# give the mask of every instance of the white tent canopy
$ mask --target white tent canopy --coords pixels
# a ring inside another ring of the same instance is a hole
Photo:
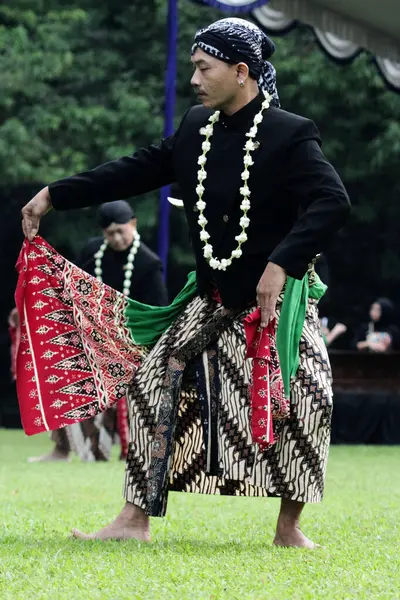
[[[204,0],[208,4],[213,4],[225,9],[252,10],[252,14],[258,24],[271,33],[283,33],[300,22],[312,26],[319,41],[332,58],[339,60],[347,60],[357,55],[360,50],[365,49],[375,55],[378,67],[389,84],[400,91],[400,0],[264,0],[266,2],[250,0]]]

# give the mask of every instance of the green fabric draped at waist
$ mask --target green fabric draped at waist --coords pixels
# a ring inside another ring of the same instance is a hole
[[[321,281],[317,274],[312,270],[306,274],[302,280],[298,280],[288,277],[286,282],[277,333],[277,345],[286,397],[290,396],[290,381],[296,375],[299,364],[299,347],[309,298],[319,300],[324,294],[327,288]],[[179,315],[183,309],[197,294],[196,273],[191,271],[188,276],[187,283],[169,306],[157,307],[148,305],[129,299],[125,312],[127,326],[135,342],[145,346],[153,346]]]

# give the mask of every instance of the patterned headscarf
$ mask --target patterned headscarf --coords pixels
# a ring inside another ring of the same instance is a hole
[[[271,104],[275,106],[280,105],[276,84],[276,72],[271,63],[266,60],[275,52],[275,45],[261,29],[252,23],[243,19],[235,18],[224,18],[197,32],[192,50],[192,55],[199,48],[210,55],[229,64],[246,63],[251,77],[258,81],[260,89],[268,92],[273,98]]]

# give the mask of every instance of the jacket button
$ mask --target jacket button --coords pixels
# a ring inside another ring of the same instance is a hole
[[[229,216],[225,214],[224,216],[223,214],[223,220],[225,223],[229,221]]]

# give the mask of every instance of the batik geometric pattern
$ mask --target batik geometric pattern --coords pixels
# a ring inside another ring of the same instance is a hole
[[[22,420],[25,432],[29,435],[70,425],[95,416],[109,408],[126,395],[126,391],[147,349],[136,345],[125,323],[124,313],[127,301],[123,295],[102,283],[63,258],[42,237],[36,236],[32,244],[25,239],[17,265],[19,276],[16,294],[16,304],[20,316],[21,336],[17,357],[17,388]]]
[[[163,516],[167,510],[168,491],[245,496],[274,496],[304,502],[318,502],[322,499],[329,447],[332,404],[331,373],[327,352],[320,330],[316,302],[310,299],[300,345],[300,367],[292,385],[290,401],[290,417],[282,422],[277,443],[263,452],[252,440],[249,392],[251,361],[245,360],[246,344],[243,322],[244,315],[228,315],[218,303],[195,298],[158,342],[139,368],[128,396],[131,422],[131,441],[128,455],[125,483],[125,498],[153,516]],[[217,424],[218,474],[209,472],[201,404],[204,393],[194,383],[184,380],[191,361],[206,350],[214,348],[217,344],[219,387]]]

